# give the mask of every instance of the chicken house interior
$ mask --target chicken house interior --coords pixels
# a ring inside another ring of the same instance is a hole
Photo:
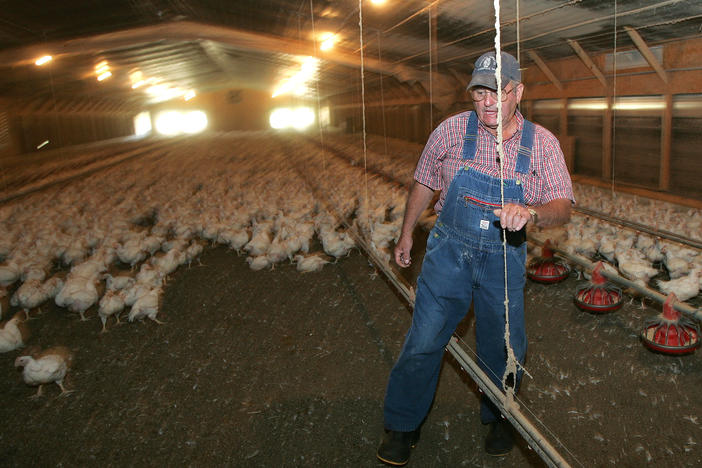
[[[702,365],[699,352],[702,290],[702,3],[689,0],[263,0],[38,1],[4,4],[0,30],[0,388],[1,395],[0,466],[382,466],[381,449],[387,378],[403,349],[431,248],[445,201],[436,190],[431,203],[416,212],[410,265],[396,261],[422,159],[442,126],[468,111],[479,116],[483,105],[516,102],[518,115],[556,139],[574,196],[568,221],[553,227],[527,203],[524,320],[528,343],[518,395],[495,389],[477,356],[475,302],[445,347],[437,390],[409,466],[702,466]],[[480,416],[480,398],[491,398],[517,436],[514,449],[496,458],[482,449],[488,428]],[[495,88],[477,98],[469,89],[483,55],[508,52],[518,61],[520,81],[502,82],[504,57],[496,61]],[[534,170],[538,188],[551,183]],[[501,120],[495,141],[502,153]]]

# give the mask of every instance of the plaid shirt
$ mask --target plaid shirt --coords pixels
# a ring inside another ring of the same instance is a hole
[[[526,205],[540,206],[556,199],[569,199],[574,202],[571,181],[558,140],[548,130],[536,124],[529,172],[525,174],[515,174],[515,168],[519,145],[521,138],[524,119],[518,110],[515,114],[518,124],[517,131],[508,139],[503,141],[503,146],[506,157],[504,163],[504,179],[520,179],[523,184]],[[432,132],[419,160],[414,177],[418,182],[435,190],[441,190],[441,195],[435,207],[437,213],[441,211],[449,185],[460,168],[465,166],[462,156],[463,141],[470,112],[464,112],[446,119]],[[471,167],[481,172],[494,177],[500,177],[500,169],[497,160],[497,139],[479,121],[478,130],[478,138],[475,158],[469,163]]]

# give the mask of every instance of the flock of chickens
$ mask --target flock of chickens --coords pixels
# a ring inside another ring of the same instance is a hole
[[[150,319],[157,323],[163,293],[169,276],[182,266],[190,266],[209,244],[221,244],[244,254],[251,270],[271,268],[281,262],[294,263],[300,272],[314,271],[349,254],[356,244],[348,229],[361,233],[377,255],[389,263],[392,244],[398,237],[404,212],[406,189],[402,184],[410,180],[419,149],[394,141],[388,153],[377,149],[381,139],[373,138],[365,162],[359,155],[358,141],[344,136],[326,137],[325,150],[303,136],[273,137],[269,134],[243,134],[212,138],[129,161],[0,206],[0,317],[14,314],[0,325],[0,352],[11,352],[26,345],[29,338],[28,318],[40,318],[40,306],[50,301],[85,320],[95,313],[100,319],[103,333],[111,316],[117,324],[125,311],[128,322]],[[592,257],[598,255],[615,263],[621,274],[646,283],[664,267],[671,281],[659,281],[660,289],[675,292],[683,301],[699,294],[702,259],[698,251],[620,229],[588,217],[576,216],[564,229],[539,232],[567,250]],[[64,393],[63,379],[71,363],[70,349],[60,346],[42,351],[27,350],[16,358],[15,365],[23,367],[24,382],[34,386],[55,381]],[[578,203],[609,213],[638,206],[577,185]],[[668,212],[655,216],[700,237],[700,211],[683,213],[668,206]],[[429,208],[419,221],[425,228],[431,227],[435,217]],[[340,153],[357,155],[351,161],[338,157]],[[632,214],[644,222],[643,214]]]

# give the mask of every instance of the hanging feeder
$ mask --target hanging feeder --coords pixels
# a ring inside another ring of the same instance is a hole
[[[678,300],[674,293],[670,293],[663,306],[663,312],[655,318],[647,321],[641,335],[644,345],[653,350],[667,354],[684,354],[693,352],[700,342],[700,330],[698,325],[687,317],[683,317],[680,311],[676,310],[672,305]]]
[[[607,282],[607,280],[600,272],[603,268],[603,264],[600,260],[592,271],[592,276],[589,282],[576,290],[575,299],[576,305],[582,310],[595,313],[604,313],[613,311],[619,309],[623,302],[623,295],[621,289]]]
[[[567,263],[554,257],[554,253],[550,248],[550,242],[547,240],[542,247],[542,255],[533,259],[526,268],[527,277],[535,282],[546,283],[555,283],[564,280],[569,276],[570,268]]]

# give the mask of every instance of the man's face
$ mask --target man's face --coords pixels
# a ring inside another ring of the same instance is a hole
[[[480,121],[495,135],[498,127],[497,112],[498,114],[498,101],[496,92],[484,87],[471,88],[471,94],[473,98],[475,110]],[[502,94],[505,99],[502,103],[503,128],[508,129],[511,122],[514,117],[517,106],[521,99],[524,86],[521,82],[515,86],[514,83],[510,83],[503,89]],[[475,94],[483,94],[483,99],[478,101],[475,100]]]

